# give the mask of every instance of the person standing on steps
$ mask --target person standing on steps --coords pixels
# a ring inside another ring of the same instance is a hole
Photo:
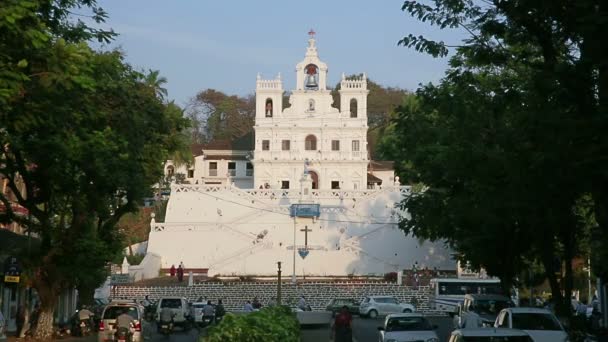
[[[175,276],[176,272],[176,268],[174,264],[173,264],[170,269],[170,276],[173,277]]]
[[[181,283],[183,280],[184,271],[181,264],[180,264],[177,270],[177,277],[179,282]]]

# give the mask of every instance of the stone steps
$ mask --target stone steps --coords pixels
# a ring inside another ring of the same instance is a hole
[[[414,302],[418,310],[427,313],[433,313],[429,307],[429,298],[432,292],[429,286],[414,287],[398,285],[394,283],[328,282],[307,282],[294,285],[285,281],[282,285],[282,296],[284,304],[296,304],[300,296],[304,296],[308,304],[315,310],[323,310],[331,299],[338,298],[352,298],[358,301],[369,295],[390,295],[408,303]],[[164,297],[177,296],[186,298],[190,301],[194,301],[201,297],[206,298],[216,303],[218,299],[222,299],[227,310],[232,311],[242,310],[243,306],[247,300],[253,300],[256,296],[265,306],[271,298],[276,297],[277,282],[207,282],[188,286],[169,285],[165,286],[121,286],[116,289],[115,298],[142,300],[147,294],[153,301]]]

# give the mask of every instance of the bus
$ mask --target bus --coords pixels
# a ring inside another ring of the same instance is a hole
[[[433,278],[430,282],[432,293],[430,300],[430,306],[432,310],[443,312],[452,315],[457,312],[458,305],[462,303],[466,294],[503,294],[499,278],[480,279],[462,278]]]

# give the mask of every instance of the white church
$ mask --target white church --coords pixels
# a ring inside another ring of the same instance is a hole
[[[289,106],[283,106],[283,84],[280,76],[267,80],[258,75],[256,83],[256,111],[254,135],[231,142],[217,142],[193,147],[194,163],[189,166],[166,163],[165,170],[167,175],[183,173],[187,184],[172,184],[164,223],[152,221],[144,266],[155,268],[166,268],[183,263],[188,268],[207,268],[209,275],[231,276],[246,275],[276,275],[277,263],[281,261],[285,275],[312,276],[378,275],[412,268],[413,264],[443,270],[456,270],[456,263],[442,243],[433,243],[405,235],[398,227],[399,218],[406,215],[395,206],[405,197],[410,195],[409,187],[401,185],[392,168],[392,162],[370,161],[367,143],[367,82],[365,74],[356,79],[342,77],[340,84],[340,108],[331,107],[333,100],[327,85],[328,66],[319,59],[314,33],[310,36],[304,59],[296,65],[296,84],[289,98]],[[295,207],[309,210],[302,215]]]

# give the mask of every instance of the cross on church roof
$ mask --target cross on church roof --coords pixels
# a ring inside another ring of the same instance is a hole
[[[309,36],[314,39],[314,37],[316,33],[312,28],[311,28],[309,32],[308,33]]]

